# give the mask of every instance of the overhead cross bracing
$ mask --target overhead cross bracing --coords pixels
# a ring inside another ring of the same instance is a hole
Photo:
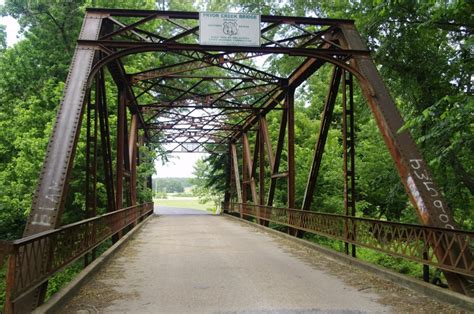
[[[79,44],[99,46],[104,58],[113,57],[123,68],[122,79],[126,78],[132,94],[132,99],[141,117],[140,127],[147,131],[148,141],[168,145],[168,152],[184,151],[189,152],[226,152],[228,143],[234,141],[242,131],[252,126],[258,117],[272,109],[282,109],[285,91],[290,81],[307,76],[318,69],[314,67],[302,70],[308,62],[308,58],[302,56],[316,53],[341,62],[355,54],[367,54],[367,51],[345,50],[333,39],[337,23],[354,23],[348,20],[261,16],[261,47],[235,47],[199,46],[199,27],[198,12],[170,12],[128,11],[92,9],[87,12],[99,14],[103,12],[110,14],[103,22],[108,31],[94,41],[80,40]],[[271,54],[286,54],[290,51],[298,51],[299,56],[292,57],[300,62],[300,68],[286,77],[274,70],[268,69],[262,62]],[[143,65],[136,62],[131,52],[143,59],[143,54],[153,62]]]

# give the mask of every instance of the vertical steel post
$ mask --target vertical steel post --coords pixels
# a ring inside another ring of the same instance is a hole
[[[353,90],[353,83],[352,74],[344,71],[342,73],[342,105],[343,109],[342,120],[342,125],[343,157],[344,181],[344,200],[345,216],[355,216],[355,146],[354,113]],[[352,238],[355,237],[355,227],[346,219],[345,233],[348,238]],[[356,248],[354,244],[352,244],[352,256],[356,258]],[[346,254],[349,254],[349,243],[345,242],[345,250]],[[349,106],[347,103],[347,88],[349,88]]]
[[[116,210],[123,208],[123,188],[124,166],[124,153],[125,131],[126,107],[126,93],[123,89],[119,91],[118,111],[117,124],[117,139],[116,162]]]
[[[89,90],[87,103],[86,132],[86,162],[85,171],[86,175],[85,180],[85,191],[86,199],[85,203],[86,207],[86,218],[90,218],[96,216],[97,198],[97,166],[98,151],[97,147],[98,143],[97,141],[98,129],[98,106],[96,100],[92,104],[91,94],[91,90]],[[89,253],[84,256],[84,264],[88,266],[90,257],[91,261],[95,259],[95,248],[89,255]],[[89,237],[94,238],[95,230],[90,230]]]
[[[138,125],[138,116],[136,113],[131,115],[131,119],[129,137],[129,146],[128,144],[129,152],[129,159],[130,167],[129,165],[130,173],[130,205],[133,206],[137,204],[137,152],[138,148],[137,147]],[[134,221],[132,227],[136,226],[138,215],[133,219]]]
[[[12,293],[14,289],[16,280],[15,278],[16,270],[16,266],[17,250],[15,250],[9,254],[7,265],[8,265],[7,269],[6,284],[5,297],[4,314],[11,314],[15,312],[15,305],[12,300],[13,298]]]
[[[258,138],[259,154],[258,159],[259,157],[259,191],[258,204],[262,206],[265,205],[265,151],[264,153],[265,147],[265,143],[263,122],[264,118],[260,116],[258,130],[259,134]],[[267,220],[261,220],[260,224],[267,225]],[[268,216],[263,218],[269,218]]]
[[[253,162],[250,156],[251,156],[250,147],[248,138],[247,133],[244,133],[242,137],[243,149],[243,159],[246,167],[242,170],[247,173],[246,174],[246,182],[250,187],[252,199],[253,203],[257,205],[258,201],[255,183],[255,179],[253,175],[253,168],[254,160]]]
[[[117,139],[116,162],[116,201],[115,199],[116,210],[123,208],[124,172],[124,164],[125,138],[126,104],[127,95],[125,89],[120,89],[118,95],[118,103],[117,130]],[[121,238],[123,233],[119,231],[114,239],[114,241]],[[123,219],[117,223],[121,225],[123,224]]]
[[[236,191],[238,203],[242,204],[243,202],[243,195],[242,193],[240,180],[239,169],[237,154],[236,144],[232,142],[231,146],[232,162],[232,167],[234,171],[234,176]],[[243,218],[242,211],[242,207],[240,207],[240,218]]]
[[[287,139],[287,169],[288,173],[287,182],[287,204],[288,208],[296,208],[295,201],[295,158],[295,128],[294,105],[294,98],[295,88],[289,87],[287,91],[286,99],[287,119],[288,126],[287,129],[288,134]],[[298,229],[289,228],[288,232],[293,235],[296,235]],[[291,214],[289,214],[289,223],[291,224],[295,222],[294,216],[293,218]]]
[[[242,212],[246,210],[246,206],[248,201],[248,186],[249,180],[248,175],[247,164],[247,160],[245,154],[245,146],[244,141],[245,143],[244,137],[245,133],[243,134],[242,135],[242,204],[243,202],[242,208]]]
[[[268,161],[270,168],[270,174],[274,173],[273,172],[275,159],[273,154],[272,145],[269,134],[267,122],[265,116],[260,117],[261,137],[262,145],[266,146]],[[265,205],[265,198],[264,196],[259,200],[262,202],[261,205]],[[261,169],[260,176],[265,176],[265,170]],[[269,226],[269,221],[263,221],[264,226]],[[261,192],[264,193],[266,192],[263,184]],[[264,163],[265,156],[264,155],[260,157],[262,158]],[[261,148],[261,154],[264,154]],[[268,216],[266,216],[266,218],[271,218]],[[270,181],[273,181],[272,177]],[[268,214],[268,211],[264,211],[267,213]],[[266,200],[269,202],[269,199]]]
[[[253,175],[253,168],[254,160],[253,162],[250,156],[251,156],[250,147],[248,138],[247,133],[244,133],[242,137],[243,145],[243,158],[245,161],[246,168],[245,170],[247,173],[247,182],[251,189],[252,201],[255,204],[259,203],[258,202],[257,194],[256,192],[255,179]]]
[[[231,152],[231,148],[229,144],[229,148],[228,151],[226,155],[226,167],[225,171],[226,175],[226,185],[225,189],[223,207],[221,210],[223,212],[228,212],[229,210],[231,199],[231,195],[232,175],[232,169]]]

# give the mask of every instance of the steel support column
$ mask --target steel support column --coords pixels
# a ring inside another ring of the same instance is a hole
[[[232,163],[231,150],[229,146],[229,149],[226,155],[226,169],[225,167],[226,180],[225,184],[226,184],[224,196],[224,200],[222,208],[222,212],[228,212],[231,201],[231,199],[232,193],[231,195],[232,175]]]
[[[243,198],[240,181],[239,167],[237,153],[236,144],[231,144],[232,164],[233,171],[237,197],[239,204],[243,204]],[[242,213],[242,208],[240,211],[240,218],[243,218]]]
[[[130,174],[129,182],[130,196],[130,206],[133,206],[137,204],[137,161],[138,149],[137,145],[138,127],[138,115],[133,113],[131,117],[130,128],[128,145],[129,151],[129,160],[130,166],[129,164]],[[135,221],[132,225],[133,228],[136,224],[136,218]]]
[[[255,181],[253,173],[253,165],[254,161],[252,160],[250,156],[251,156],[250,147],[248,138],[247,133],[244,133],[242,138],[243,146],[243,158],[245,161],[246,169],[242,170],[247,172],[247,181],[249,186],[250,186],[252,198],[252,203],[257,204],[258,203],[258,199],[256,189]]]
[[[295,194],[296,190],[295,185],[295,128],[294,103],[294,97],[295,89],[290,87],[287,91],[285,102],[287,117],[287,122],[288,126],[287,131],[288,134],[287,139],[287,174],[288,172],[287,181],[287,204],[288,208],[296,208],[295,200],[296,198]],[[297,230],[289,227],[288,232],[296,236]],[[289,216],[289,221],[293,220],[290,214]]]
[[[356,212],[355,201],[355,145],[354,112],[353,85],[353,79],[352,74],[343,71],[342,76],[342,110],[343,108],[342,117],[343,162],[344,178],[344,207],[346,216],[355,216]],[[346,219],[345,231],[347,238],[354,240],[355,236],[355,231],[354,226],[349,226]],[[356,247],[353,243],[351,246],[351,253],[352,257],[356,257]],[[345,253],[349,255],[349,243],[345,242]],[[347,104],[347,91],[349,94],[349,101]]]
[[[244,133],[241,140],[242,142],[242,202],[244,205],[247,204],[248,200],[248,192],[249,176],[247,167],[247,160],[245,150],[245,144]]]
[[[124,153],[125,145],[126,111],[126,106],[127,98],[125,91],[121,90],[119,93],[118,107],[117,126],[117,140],[116,163],[116,198],[115,202],[116,206],[116,210],[123,208],[123,198],[124,186],[123,182],[124,176]]]
[[[92,104],[91,91],[89,90],[87,105],[86,124],[86,156],[85,175],[86,173],[85,182],[85,193],[86,199],[85,203],[86,209],[86,218],[91,218],[97,215],[97,184],[98,180],[97,176],[98,158],[98,143],[97,139],[98,135],[98,106],[95,100]],[[84,256],[84,263],[86,267],[91,261],[95,259],[95,248],[91,253]],[[88,235],[93,239],[94,235]],[[94,233],[95,229],[90,232]]]
[[[259,156],[258,155],[259,163],[259,191],[258,204],[262,206],[265,205],[265,145],[264,128],[263,123],[264,125],[264,117],[260,117],[259,122],[258,132],[259,134],[258,138]],[[267,221],[264,220],[259,222],[264,225],[267,225]],[[264,217],[267,218],[269,217]]]

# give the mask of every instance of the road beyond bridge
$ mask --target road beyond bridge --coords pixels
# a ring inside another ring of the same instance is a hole
[[[349,313],[372,312],[411,312],[422,310],[429,312],[452,311],[454,307],[439,302],[375,277],[368,273],[336,261],[320,253],[253,227],[221,216],[201,215],[176,215],[176,209],[173,215],[154,216],[69,302],[63,309],[63,313],[75,313],[79,311],[113,313],[119,312],[136,313],[293,313],[336,312]]]

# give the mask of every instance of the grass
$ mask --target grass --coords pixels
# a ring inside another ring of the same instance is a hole
[[[203,203],[205,204],[200,203],[198,197],[169,197],[166,199],[154,199],[155,205],[159,205],[163,206],[183,208],[188,208],[207,211],[215,212],[215,205],[211,202]]]

